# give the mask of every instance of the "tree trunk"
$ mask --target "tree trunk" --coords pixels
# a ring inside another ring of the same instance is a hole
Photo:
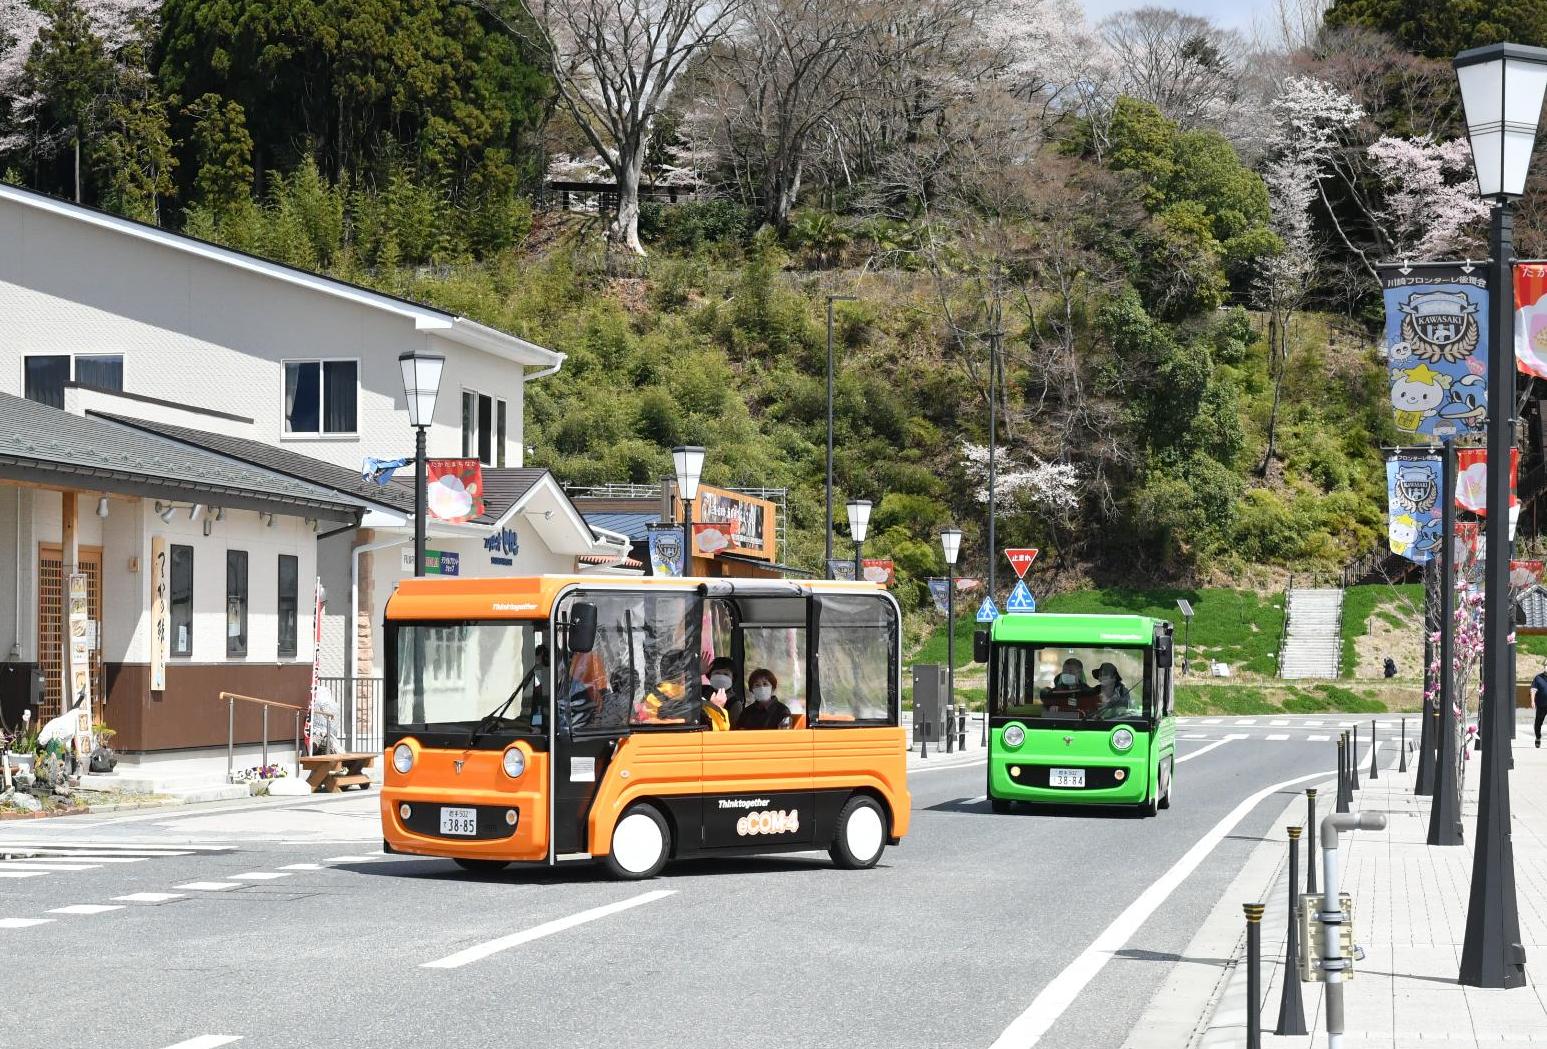
[[[1281,398],[1282,385],[1287,367],[1287,316],[1280,318],[1277,312],[1272,311],[1269,318],[1269,345],[1270,357],[1275,364],[1274,379],[1274,394],[1267,427],[1267,439],[1265,453],[1258,471],[1260,476],[1267,477],[1276,448],[1276,420]]]
[[[82,203],[81,175],[80,170],[80,138],[78,129],[73,138],[74,195],[74,202],[78,204]]]
[[[646,254],[639,239],[638,230],[639,208],[639,191],[646,150],[647,137],[626,151],[620,150],[621,162],[617,168],[618,194],[617,210],[607,230],[607,239],[612,246],[625,248],[640,257]]]

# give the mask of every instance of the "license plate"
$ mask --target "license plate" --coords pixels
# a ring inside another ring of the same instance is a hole
[[[1052,768],[1049,775],[1049,787],[1072,788],[1083,788],[1085,784],[1085,769],[1078,769]]]
[[[477,831],[477,811],[472,808],[449,808],[443,807],[440,812],[440,833],[447,835],[476,836]]]

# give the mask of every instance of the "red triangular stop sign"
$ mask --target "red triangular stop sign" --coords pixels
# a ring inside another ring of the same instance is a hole
[[[1005,553],[1018,578],[1024,578],[1025,574],[1036,558],[1039,552],[1039,548],[1006,548]]]

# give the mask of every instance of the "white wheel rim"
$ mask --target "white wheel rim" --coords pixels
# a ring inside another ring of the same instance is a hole
[[[884,830],[879,812],[871,806],[860,806],[850,813],[844,832],[846,845],[851,855],[860,862],[866,862],[880,853],[884,840]]]
[[[619,866],[631,873],[641,873],[651,868],[658,860],[664,848],[664,838],[660,827],[653,819],[641,813],[626,815],[615,828],[612,843],[612,853]]]

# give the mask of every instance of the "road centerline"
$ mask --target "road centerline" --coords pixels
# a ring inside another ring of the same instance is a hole
[[[676,890],[652,890],[635,896],[547,922],[531,928],[478,944],[435,961],[424,963],[419,967],[426,968],[451,969],[458,968],[505,950],[626,910],[675,894]]]

